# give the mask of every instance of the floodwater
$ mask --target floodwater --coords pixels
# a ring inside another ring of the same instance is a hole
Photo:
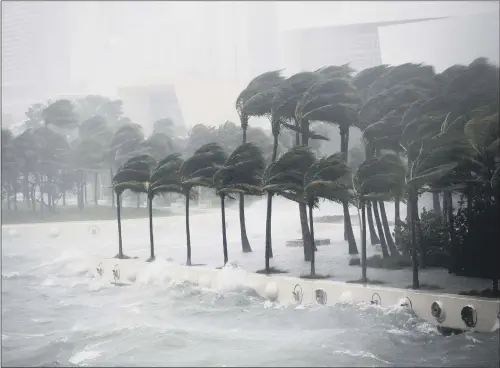
[[[185,251],[184,216],[155,219],[155,235],[158,263],[146,269],[132,286],[118,287],[91,277],[89,257],[110,257],[117,253],[116,221],[4,226],[2,235],[2,366],[303,366],[499,366],[499,331],[489,334],[469,333],[445,337],[438,333],[434,327],[406,310],[373,306],[368,304],[306,307],[300,306],[284,306],[264,300],[250,290],[236,284],[223,290],[206,289],[162,277],[161,267],[168,267],[167,259],[179,263],[183,263]],[[252,204],[247,211],[247,226],[254,253],[243,255],[238,245],[239,229],[236,209],[228,209],[229,256],[250,271],[263,267],[264,215],[263,201]],[[274,208],[273,235],[276,265],[297,274],[308,269],[301,259],[301,249],[284,247],[284,241],[300,237],[296,206],[277,202]],[[197,213],[194,209],[191,224],[194,262],[220,266],[222,262],[220,211],[215,209]],[[123,220],[124,250],[129,255],[147,259],[149,251],[148,219]],[[335,248],[348,249],[343,243],[334,241],[331,246],[320,247],[318,254],[318,267],[326,267],[326,255]],[[340,213],[342,209],[331,205],[328,209],[318,211],[318,215]],[[319,236],[328,236],[327,227],[318,225]],[[333,271],[335,275],[342,273],[339,262]],[[223,270],[231,280],[231,270]]]

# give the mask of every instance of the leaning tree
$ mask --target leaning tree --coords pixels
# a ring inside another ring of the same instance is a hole
[[[210,143],[202,146],[195,151],[194,155],[185,160],[179,168],[179,184],[185,197],[185,212],[187,252],[186,265],[191,266],[191,244],[190,233],[189,210],[190,199],[194,196],[192,189],[196,187],[212,187],[213,183],[213,178],[219,167],[226,162],[227,156],[221,146],[215,143]]]
[[[240,122],[242,130],[242,144],[247,143],[247,133],[249,118],[253,116],[257,117],[264,116],[271,116],[271,107],[273,92],[276,87],[280,85],[283,79],[281,75],[281,71],[270,71],[262,74],[254,78],[242,92],[238,95],[235,105],[240,118]],[[241,237],[243,252],[251,252],[252,250],[247,237],[244,208],[244,194],[240,194],[239,208]],[[279,128],[273,127],[273,133],[279,134]],[[269,198],[268,200],[268,206],[271,206]],[[273,161],[276,155],[273,152]],[[268,238],[266,234],[266,242]]]
[[[222,166],[218,169],[213,178],[213,185],[221,201],[222,228],[224,259],[224,265],[228,260],[225,213],[225,200],[227,196],[231,198],[231,194],[262,195],[261,184],[261,176],[265,166],[264,158],[260,149],[254,143],[244,143],[233,151]]]

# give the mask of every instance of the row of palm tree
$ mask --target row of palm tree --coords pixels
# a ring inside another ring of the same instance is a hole
[[[236,149],[223,164],[216,164],[209,170],[217,170],[212,178],[204,177],[204,185],[213,187],[220,197],[224,223],[224,198],[236,193],[240,195],[240,220],[243,251],[250,251],[244,218],[243,196],[267,194],[266,235],[266,267],[272,255],[271,220],[273,195],[280,195],[298,202],[306,259],[311,261],[314,274],[314,233],[312,211],[319,197],[340,202],[344,210],[345,236],[348,241],[350,255],[358,253],[347,206],[354,203],[362,212],[363,277],[366,283],[366,217],[374,244],[379,239],[384,257],[410,256],[413,262],[414,276],[413,288],[418,288],[418,265],[425,266],[425,246],[419,237],[418,195],[426,191],[443,194],[447,202],[443,202],[444,217],[449,219],[450,244],[454,244],[452,192],[467,192],[472,186],[482,186],[497,204],[497,194],[499,169],[498,136],[498,67],[481,58],[466,66],[455,65],[437,75],[431,66],[410,63],[392,67],[383,65],[365,70],[357,74],[347,65],[322,68],[313,72],[302,72],[285,79],[280,70],[265,73],[253,79],[237,98],[236,107],[240,117],[244,143],[250,117],[269,117],[273,136],[273,152],[270,165],[265,168],[258,152],[253,153],[254,159],[244,153],[253,146],[245,143]],[[310,139],[329,139],[312,131],[316,122],[338,125],[341,139],[341,152],[325,158],[307,160],[312,154],[307,148]],[[411,249],[398,250],[398,239],[393,239],[388,223],[384,201],[395,202],[395,223],[400,223],[400,201],[406,202],[412,238]],[[352,176],[346,163],[350,126],[363,130],[366,159]],[[283,127],[296,133],[296,148],[278,156],[278,137]],[[223,243],[227,260],[225,229],[223,225]],[[370,219],[373,210],[377,228]],[[303,159],[303,168],[295,155]]]
[[[254,143],[246,143],[239,146],[228,156],[218,144],[214,143],[202,146],[189,159],[183,160],[179,154],[171,154],[158,162],[148,155],[138,155],[127,160],[113,178],[113,187],[116,193],[118,204],[125,189],[138,193],[146,193],[149,199],[150,249],[150,261],[155,259],[153,230],[152,199],[159,194],[177,193],[185,196],[186,236],[187,253],[186,265],[191,265],[191,248],[189,218],[189,200],[192,196],[194,187],[200,186],[212,188],[221,199],[222,237],[224,264],[228,261],[225,214],[225,199],[236,194],[255,195],[280,195],[290,200],[306,205],[309,209],[309,214],[312,244],[314,244],[314,231],[312,219],[313,208],[317,206],[320,198],[340,202],[352,200],[352,182],[349,169],[345,163],[344,155],[339,153],[317,160],[309,148],[304,146],[297,146],[284,153],[276,160],[266,167],[262,152]],[[119,252],[117,258],[129,258],[123,253],[121,231],[120,204],[117,208],[119,239]],[[265,263],[265,271],[270,272],[270,242],[266,242]],[[313,251],[311,262],[311,276],[315,276],[315,259]]]

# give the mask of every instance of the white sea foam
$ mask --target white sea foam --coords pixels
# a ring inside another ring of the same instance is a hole
[[[102,353],[101,351],[93,350],[88,350],[84,349],[83,351],[78,352],[72,356],[69,360],[69,362],[73,364],[78,365],[86,366],[88,364],[81,364],[86,361],[93,360],[99,357]]]

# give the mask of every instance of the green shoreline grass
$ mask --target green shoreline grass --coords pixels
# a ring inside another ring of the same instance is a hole
[[[81,211],[75,206],[60,206],[56,208],[56,213],[44,212],[44,218],[42,219],[39,212],[33,213],[31,209],[27,209],[24,205],[20,205],[17,211],[7,209],[2,206],[2,216],[1,221],[3,225],[46,223],[66,222],[75,221],[95,221],[116,220],[116,209],[109,206],[102,206],[88,205]],[[121,211],[121,220],[144,218],[148,218],[148,208],[124,207]],[[153,209],[153,217],[165,217],[174,215],[169,211]]]

